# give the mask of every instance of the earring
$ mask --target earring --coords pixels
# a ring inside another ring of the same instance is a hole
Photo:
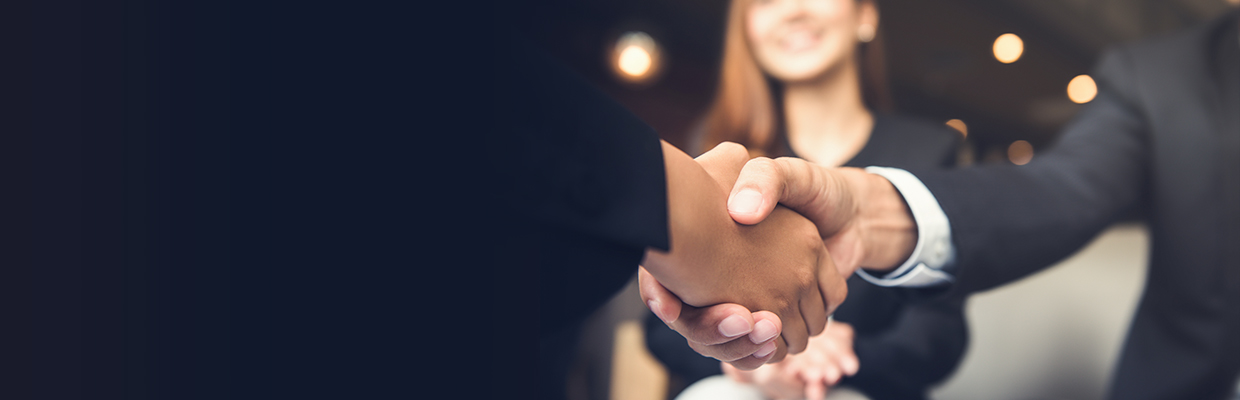
[[[876,34],[876,30],[874,26],[867,24],[863,24],[858,27],[857,34],[858,40],[863,43],[867,43],[871,42],[874,38]]]

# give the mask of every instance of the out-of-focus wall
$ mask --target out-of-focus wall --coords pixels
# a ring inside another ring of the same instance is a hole
[[[1035,399],[1099,399],[1104,397],[1108,382],[1146,277],[1147,244],[1148,238],[1144,225],[1124,224],[1109,229],[1081,251],[1055,266],[1015,283],[972,296],[967,305],[971,342],[962,365],[948,381],[933,391],[932,398],[957,400],[982,399],[1030,400]]]

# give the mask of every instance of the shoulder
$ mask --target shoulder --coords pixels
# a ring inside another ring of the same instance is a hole
[[[1232,11],[1213,20],[1192,27],[1110,47],[1103,51],[1091,74],[1101,87],[1105,87],[1130,99],[1141,95],[1158,86],[1183,85],[1181,81],[1200,78],[1189,72],[1209,70],[1207,64],[1214,40],[1219,35],[1240,16],[1240,11]]]
[[[1213,19],[1187,28],[1151,36],[1131,42],[1110,47],[1104,53],[1103,59],[1119,56],[1134,57],[1140,59],[1166,59],[1170,56],[1200,57],[1210,50],[1209,45],[1214,36],[1224,30],[1240,16],[1240,11],[1231,11]]]

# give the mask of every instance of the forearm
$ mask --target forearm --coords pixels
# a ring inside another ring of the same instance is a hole
[[[723,187],[700,165],[692,158],[666,141],[662,142],[667,183],[670,251],[664,252],[654,249],[647,249],[643,265],[671,291],[679,295],[686,304],[702,306],[718,303],[718,299],[708,297],[699,291],[685,290],[679,282],[701,282],[716,288],[720,274],[709,273],[715,267],[705,262],[719,256],[719,249],[728,245],[727,239],[735,236],[738,228],[727,213],[726,206],[728,188]]]
[[[904,199],[889,180],[857,168],[839,168],[837,175],[855,196],[853,221],[855,232],[861,235],[861,245],[864,250],[859,266],[865,269],[878,272],[890,271],[908,259],[913,252],[918,239],[917,225]],[[831,216],[822,216],[826,221]]]

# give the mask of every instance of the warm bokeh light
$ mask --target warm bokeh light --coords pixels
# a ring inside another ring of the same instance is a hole
[[[1080,104],[1086,103],[1092,100],[1097,95],[1097,88],[1093,79],[1087,75],[1079,75],[1070,81],[1067,88],[1067,93],[1070,99],[1074,102]]]
[[[658,46],[652,37],[643,32],[629,32],[622,35],[616,43],[613,52],[613,63],[617,76],[626,81],[636,83],[649,83],[660,68],[660,54]]]
[[[1031,161],[1033,157],[1033,148],[1031,144],[1024,140],[1018,140],[1012,143],[1011,143],[1007,151],[1009,160],[1014,164],[1019,165],[1024,165]]]
[[[948,121],[947,120],[946,125],[960,132],[963,136],[967,137],[968,133],[967,125],[962,120],[958,119],[952,119]]]
[[[995,41],[993,47],[994,54],[997,60],[1003,63],[1011,63],[1017,61],[1023,53],[1023,42],[1020,37],[1014,34],[1008,33],[999,36]]]
[[[630,45],[621,51],[618,61],[618,66],[621,71],[629,76],[638,77],[642,76],[649,72],[652,62],[649,52],[636,45]]]

